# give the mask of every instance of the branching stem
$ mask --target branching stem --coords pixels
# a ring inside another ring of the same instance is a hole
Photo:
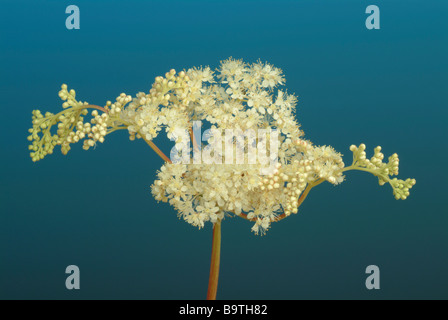
[[[219,272],[220,261],[221,241],[221,221],[219,221],[215,223],[214,222],[213,231],[212,251],[211,258],[210,271],[208,288],[207,295],[207,300],[216,300],[218,284]]]

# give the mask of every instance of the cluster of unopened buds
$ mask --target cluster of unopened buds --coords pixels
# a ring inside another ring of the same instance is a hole
[[[276,168],[272,174],[266,177],[262,178],[259,182],[260,189],[263,191],[266,189],[271,190],[275,188],[277,189],[279,188],[281,183],[288,180],[288,176],[282,173],[281,174],[279,170],[281,167],[281,163],[276,163]]]
[[[92,111],[92,112],[93,119],[91,120],[92,126],[88,123],[82,124],[82,122],[79,122],[79,129],[81,133],[87,134],[89,139],[84,141],[83,150],[87,150],[91,147],[95,146],[96,142],[104,143],[104,138],[107,134],[107,130],[109,117],[107,113],[103,113],[102,115],[99,115],[97,110]]]

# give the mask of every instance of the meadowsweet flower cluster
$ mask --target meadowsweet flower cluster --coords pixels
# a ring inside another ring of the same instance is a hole
[[[194,226],[202,228],[207,221],[214,223],[220,222],[227,216],[237,216],[253,222],[252,231],[257,234],[264,234],[271,224],[297,212],[310,189],[325,181],[335,185],[344,181],[344,172],[348,170],[358,170],[370,172],[379,178],[380,186],[389,182],[397,199],[406,199],[415,179],[399,180],[390,176],[398,174],[398,156],[394,154],[387,163],[383,163],[384,156],[379,146],[370,160],[366,158],[365,145],[349,147],[353,154],[353,164],[346,167],[340,154],[329,146],[317,146],[305,138],[295,115],[297,97],[283,89],[285,79],[281,70],[267,63],[258,62],[250,64],[231,58],[223,62],[215,72],[208,67],[192,68],[178,73],[174,70],[167,72],[164,77],[158,76],[148,93],[140,92],[134,97],[121,93],[113,104],[109,100],[103,108],[75,100],[75,90],[68,91],[64,84],[59,95],[63,100],[63,111],[55,115],[50,113],[43,115],[37,110],[33,112],[33,127],[30,131],[31,157],[35,162],[52,153],[54,146],[59,145],[65,155],[70,149],[70,145],[83,140],[84,150],[104,142],[106,135],[116,130],[127,129],[131,140],[143,139],[160,155],[160,151],[152,141],[164,130],[179,149],[183,147],[183,158],[189,160],[174,164],[164,156],[166,161],[158,172],[156,181],[151,186],[155,200],[167,202],[177,210],[178,216]],[[199,121],[220,132],[231,130],[243,132],[264,130],[265,135],[241,141],[230,136],[220,140],[216,135],[197,137],[192,133],[193,121]],[[234,156],[237,150],[251,151],[266,150],[255,161],[235,162]],[[209,156],[217,161],[204,163],[196,159],[191,151],[196,148],[203,151],[211,150]],[[266,174],[266,162],[276,164]],[[274,135],[279,139],[275,146],[269,143]],[[51,134],[51,126],[58,124],[56,134]],[[90,114],[90,121],[85,121],[89,108],[94,109]],[[194,148],[190,148],[190,137],[193,141]]]

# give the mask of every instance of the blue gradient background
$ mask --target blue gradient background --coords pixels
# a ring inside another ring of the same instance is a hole
[[[359,172],[348,173],[346,182],[336,188],[326,183],[313,190],[297,215],[275,224],[264,238],[250,233],[251,224],[237,218],[224,220],[223,231],[219,299],[448,299],[447,172],[448,42],[447,1],[322,1],[37,1],[3,0],[0,5],[0,94],[1,98],[0,217],[0,299],[204,299],[207,287],[212,233],[210,225],[200,231],[179,220],[168,205],[154,202],[149,188],[162,161],[141,141],[130,143],[125,132],[115,133],[94,151],[84,152],[79,144],[65,157],[58,152],[36,164],[29,159],[26,136],[31,122],[31,111],[36,108],[56,112],[62,107],[57,94],[62,82],[77,90],[78,98],[101,105],[123,92],[130,94],[149,90],[154,77],[174,68],[178,70],[199,65],[217,67],[220,60],[233,56],[251,62],[261,59],[284,69],[288,90],[299,95],[298,117],[308,138],[317,144],[328,144],[345,154],[347,164],[351,161],[348,146],[364,142],[372,153],[374,146],[381,145],[386,156],[396,152],[400,157],[400,178],[414,177],[418,181],[407,201],[396,201],[389,186],[379,187],[375,177]],[[381,272],[381,289],[368,291],[365,286],[365,268],[371,264],[379,265]],[[65,289],[65,267],[71,264],[79,265],[81,272],[81,290]],[[65,8],[71,4],[79,5],[81,13],[81,30],[67,30]],[[367,30],[365,8],[371,4],[378,5],[381,11],[381,30]],[[161,148],[167,152],[172,145],[162,140]]]

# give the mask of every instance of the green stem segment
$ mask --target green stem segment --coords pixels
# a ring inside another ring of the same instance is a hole
[[[210,270],[209,281],[207,295],[207,300],[216,300],[217,291],[218,285],[219,269],[220,263],[221,239],[221,221],[219,221],[214,224],[213,231],[213,236],[212,249]]]

